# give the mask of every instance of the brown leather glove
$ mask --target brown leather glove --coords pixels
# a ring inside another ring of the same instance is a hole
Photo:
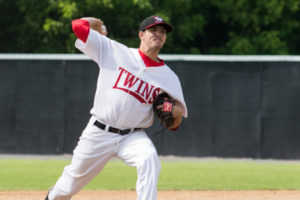
[[[175,119],[172,113],[173,106],[174,106],[176,101],[170,97],[167,93],[161,93],[154,99],[153,106],[153,110],[155,114],[164,126],[168,127],[167,128],[173,125]]]

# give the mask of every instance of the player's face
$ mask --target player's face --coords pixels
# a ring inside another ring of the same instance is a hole
[[[164,27],[159,25],[158,25],[151,27],[145,30],[141,38],[142,42],[149,48],[160,49],[162,48],[165,42],[167,37],[166,35],[166,31]]]

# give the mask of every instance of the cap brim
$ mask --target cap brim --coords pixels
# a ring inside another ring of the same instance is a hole
[[[170,24],[163,22],[159,23],[155,23],[150,25],[144,28],[146,29],[143,30],[149,29],[149,28],[157,25],[161,25],[165,28],[166,32],[172,32],[173,30],[173,28]]]

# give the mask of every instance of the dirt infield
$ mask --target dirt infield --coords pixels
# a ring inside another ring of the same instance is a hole
[[[300,199],[300,191],[158,191],[158,200],[296,200]],[[131,200],[136,200],[136,195],[135,191],[82,191],[75,196],[74,196],[72,200]],[[0,191],[0,200],[43,200],[47,192],[45,191]]]

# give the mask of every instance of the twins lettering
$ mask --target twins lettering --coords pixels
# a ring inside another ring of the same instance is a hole
[[[114,86],[113,87],[114,89],[118,89],[130,94],[142,103],[147,103],[151,104],[155,98],[158,94],[160,89],[142,80],[123,68],[119,66],[119,75],[117,80]]]

